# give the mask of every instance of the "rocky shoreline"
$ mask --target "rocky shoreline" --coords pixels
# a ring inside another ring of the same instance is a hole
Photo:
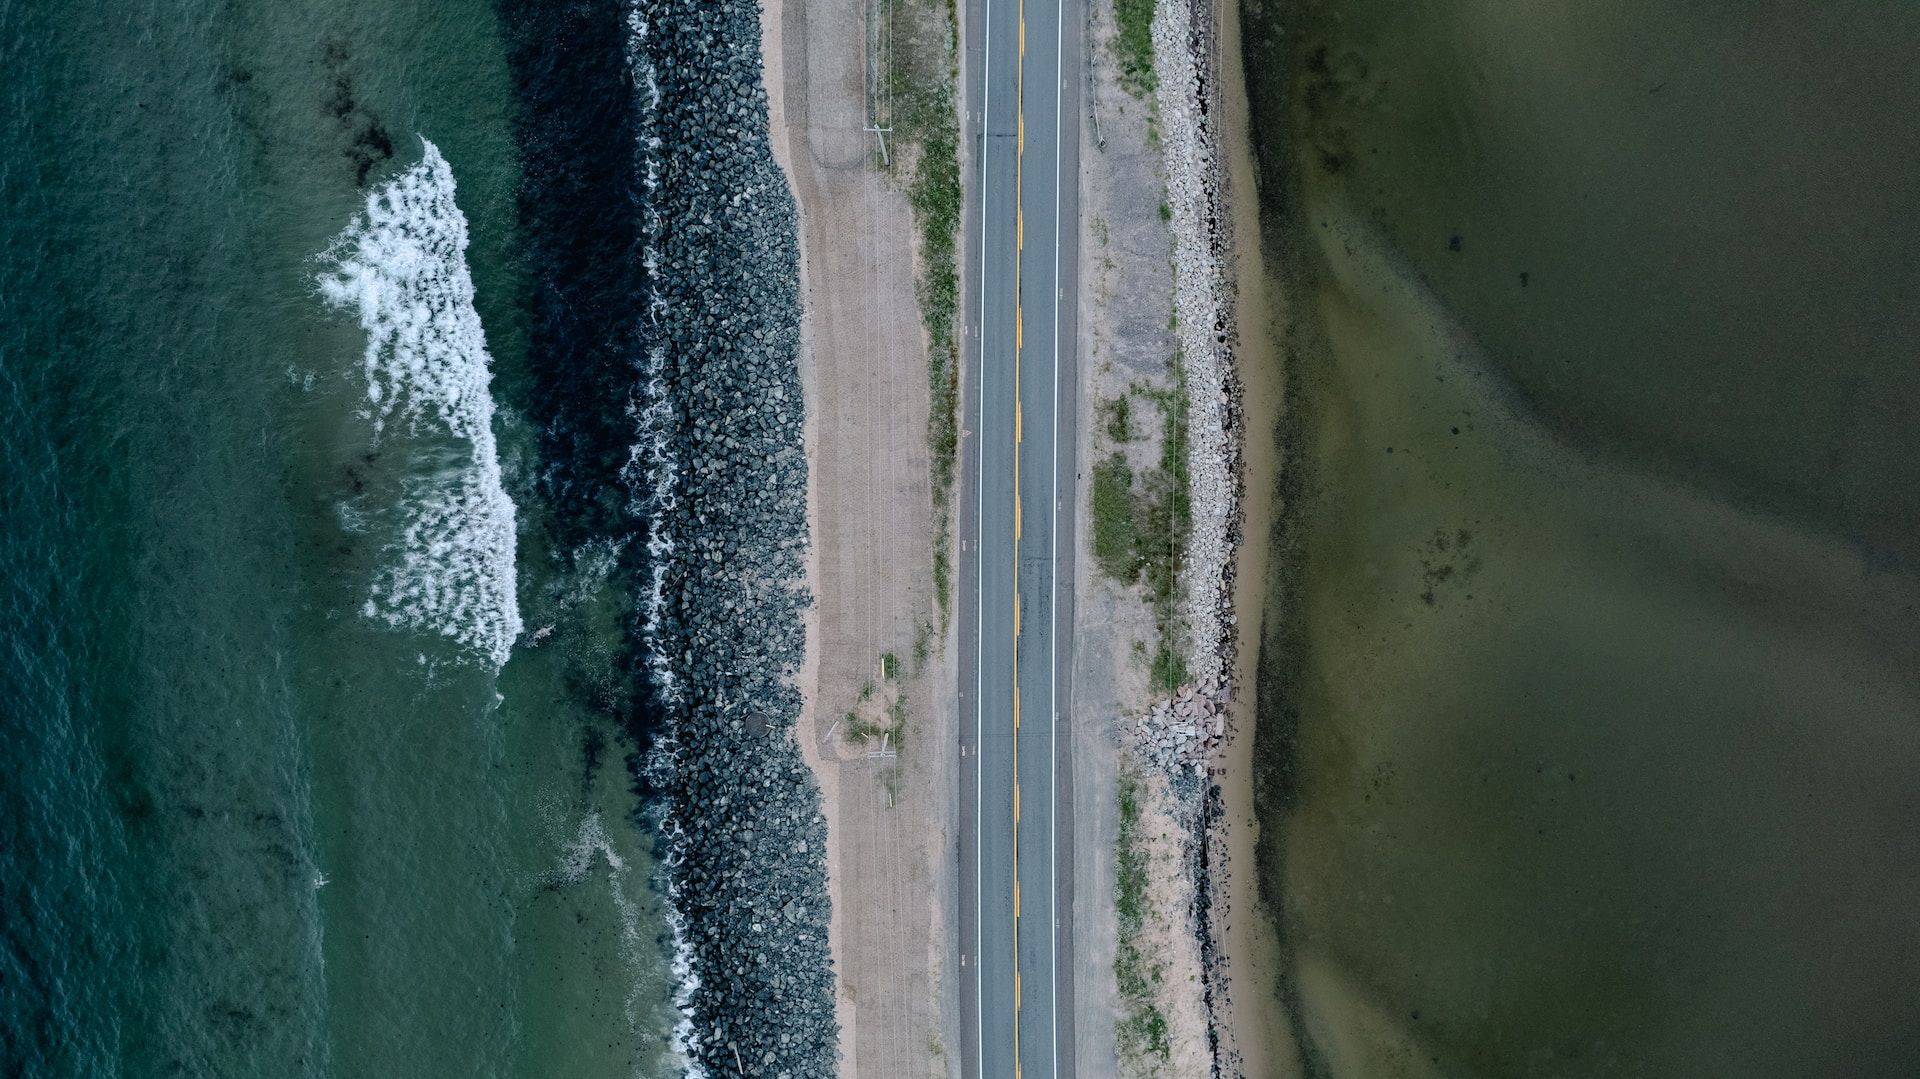
[[[795,681],[804,650],[807,461],[803,453],[797,217],[790,191],[772,156],[761,66],[759,9],[751,0],[655,0],[632,8],[635,89],[642,110],[653,322],[665,339],[649,356],[647,402],[633,409],[647,435],[634,457],[653,505],[655,600],[648,630],[663,729],[646,763],[663,803],[660,825],[682,966],[678,999],[685,1015],[675,1039],[693,1074],[744,1074],[791,1079],[834,1075],[838,1054],[828,930],[825,824],[818,787],[793,734],[803,702]]]
[[[1192,529],[1180,585],[1185,625],[1191,634],[1192,683],[1137,722],[1133,739],[1138,754],[1162,772],[1181,837],[1179,857],[1193,892],[1182,914],[1199,950],[1210,1076],[1235,1075],[1240,1071],[1221,1029],[1227,998],[1226,966],[1215,926],[1215,897],[1223,892],[1225,853],[1221,788],[1212,766],[1228,733],[1227,702],[1234,697],[1236,552],[1241,540],[1244,485],[1242,387],[1236,370],[1231,218],[1218,126],[1221,115],[1216,11],[1208,0],[1157,0],[1151,28],[1157,86],[1156,101],[1174,244],[1176,336],[1189,387]]]
[[[1226,205],[1226,176],[1218,146],[1219,88],[1214,70],[1217,47],[1212,4],[1193,0],[1157,0],[1151,26],[1157,82],[1156,102],[1174,246],[1174,302],[1177,341],[1190,391],[1189,464],[1193,518],[1181,585],[1185,622],[1192,634],[1191,678],[1197,686],[1225,688],[1233,658],[1233,614],[1234,552],[1240,540],[1242,393],[1233,358],[1237,338],[1233,315],[1230,215]]]

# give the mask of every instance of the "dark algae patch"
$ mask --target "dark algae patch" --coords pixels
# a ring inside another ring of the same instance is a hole
[[[1283,461],[1259,678],[1256,796],[1262,893],[1282,937],[1276,995],[1299,1050],[1292,1069],[1311,1076],[1893,1076],[1920,1073],[1919,939],[1906,898],[1920,885],[1920,843],[1911,778],[1920,766],[1920,487],[1920,419],[1919,300],[1920,90],[1905,61],[1920,44],[1920,12],[1898,2],[1777,9],[1764,19],[1711,4],[1431,5],[1348,0],[1242,5],[1264,248],[1285,274]]]

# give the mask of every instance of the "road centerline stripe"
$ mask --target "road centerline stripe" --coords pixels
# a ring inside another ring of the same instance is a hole
[[[1015,1079],[1021,1077],[1020,1044],[1020,991],[1019,830],[1017,811],[1019,796],[1019,678],[1020,597],[1019,554],[1021,515],[1020,462],[1021,367],[1023,346],[1023,301],[1021,291],[1024,233],[1024,68],[1026,29],[1024,0],[1018,0],[1018,54],[1015,69],[1016,144],[1014,198],[1016,245],[1013,273],[1013,292],[1015,300],[1013,371],[1015,431],[1013,463],[1013,562],[1014,632],[1012,664],[1013,706],[1012,762],[1015,815],[1011,846],[1014,904],[1012,939],[1014,982],[1014,1004],[1012,1042]]]

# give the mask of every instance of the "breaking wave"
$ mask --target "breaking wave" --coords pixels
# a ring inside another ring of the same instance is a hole
[[[433,143],[422,138],[422,161],[369,194],[364,208],[325,252],[335,267],[316,279],[323,299],[333,308],[355,311],[368,337],[363,359],[368,415],[377,443],[392,425],[403,424],[411,436],[450,435],[464,444],[465,459],[455,468],[409,479],[405,485],[406,523],[385,564],[377,572],[362,613],[396,628],[432,631],[453,639],[497,668],[505,663],[522,628],[516,593],[515,506],[504,490],[492,423],[491,367],[467,263],[468,223],[456,204],[453,173]]]
[[[648,197],[644,200],[642,229],[643,261],[649,282],[645,308],[646,326],[656,332],[644,358],[639,396],[628,405],[638,435],[623,475],[630,491],[646,493],[638,509],[648,517],[649,584],[644,604],[643,630],[650,681],[666,702],[678,702],[679,692],[670,657],[662,644],[665,578],[675,545],[666,520],[677,504],[680,465],[671,438],[673,403],[666,381],[667,354],[660,329],[667,305],[658,288],[658,245],[664,223],[651,197],[659,182],[661,141],[654,128],[661,97],[656,70],[646,47],[650,24],[637,2],[627,8],[628,68],[636,99],[637,141],[641,180]]]
[[[660,323],[668,306],[658,287],[659,247],[664,220],[652,196],[659,188],[661,140],[655,127],[662,94],[648,44],[650,21],[637,0],[627,6],[627,66],[635,99],[636,147],[644,192],[641,237],[647,282],[645,318],[652,342],[646,349],[639,395],[628,404],[636,435],[623,476],[629,490],[636,493],[636,510],[647,516],[647,576],[641,632],[649,680],[661,699],[671,707],[681,699],[663,624],[666,582],[675,542],[667,524],[679,498],[680,463],[672,439],[674,403],[667,381],[668,358]],[[697,1056],[701,1041],[693,1020],[694,1002],[700,988],[677,875],[680,824],[667,818],[657,822],[666,837],[667,920],[672,942],[673,1001],[677,1017],[669,1039],[670,1047],[685,1066],[687,1079],[705,1079],[707,1072]],[[656,749],[655,768],[672,751],[670,734]]]

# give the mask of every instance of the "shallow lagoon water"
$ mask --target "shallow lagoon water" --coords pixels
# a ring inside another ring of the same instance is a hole
[[[1318,1075],[1909,1075],[1920,1065],[1911,981],[1920,970],[1920,923],[1904,900],[1920,881],[1913,775],[1920,764],[1920,587],[1913,572],[1915,359],[1920,89],[1905,71],[1920,25],[1907,5],[1584,5],[1576,10],[1492,2],[1428,6],[1365,1],[1248,6],[1246,50],[1268,245],[1288,276],[1286,493],[1261,678],[1262,879],[1289,960],[1280,993],[1303,1036],[1301,1071]]]

